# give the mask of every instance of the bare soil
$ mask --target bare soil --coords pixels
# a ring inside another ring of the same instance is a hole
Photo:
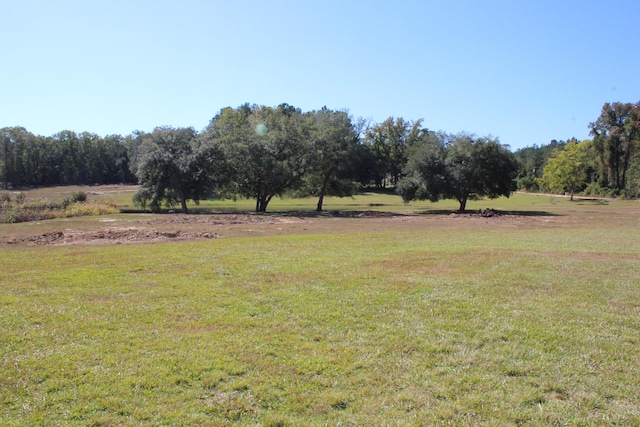
[[[326,213],[294,212],[266,214],[219,214],[197,215],[169,214],[139,214],[117,215],[112,218],[99,217],[64,223],[68,228],[62,228],[60,222],[42,222],[35,233],[27,227],[12,232],[10,236],[0,236],[5,244],[40,245],[94,245],[156,243],[179,241],[191,241],[232,237],[315,233],[319,234],[422,230],[434,227],[441,229],[516,228],[529,228],[545,226],[559,226],[571,219],[564,217],[503,214],[497,211],[490,210],[476,213],[438,213],[428,212],[412,215],[373,211],[355,212],[330,212]]]

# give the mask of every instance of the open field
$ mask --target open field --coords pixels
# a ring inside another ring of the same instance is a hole
[[[199,206],[215,214],[185,215],[124,214],[0,225],[0,425],[154,426],[159,425],[263,425],[267,426],[332,425],[640,425],[640,202],[628,201],[569,200],[547,196],[517,195],[511,198],[469,203],[469,209],[494,208],[501,214],[492,218],[454,214],[455,202],[402,204],[397,196],[370,193],[351,199],[329,199],[324,214],[313,214],[314,200],[275,200],[268,215],[249,214],[253,202],[204,202]],[[129,204],[125,190],[92,195]],[[59,234],[63,237],[42,241],[37,236]]]

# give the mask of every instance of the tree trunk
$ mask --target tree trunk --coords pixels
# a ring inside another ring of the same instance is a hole
[[[466,208],[467,198],[463,198],[458,200],[460,204],[459,211],[460,212],[464,212]]]
[[[188,210],[186,202],[186,199],[182,198],[181,199],[181,210],[183,214],[188,214]]]
[[[8,143],[6,139],[4,141],[4,181],[3,185],[5,190],[9,189],[8,184],[9,171],[8,164],[9,164],[8,157],[9,156],[8,149]]]
[[[322,212],[323,201],[324,197],[324,191],[320,191],[322,192],[320,193],[317,205],[317,207],[316,211],[318,212]]]
[[[271,197],[265,195],[261,195],[257,200],[256,208],[256,212],[260,212],[262,213],[266,212],[267,206],[271,199]]]

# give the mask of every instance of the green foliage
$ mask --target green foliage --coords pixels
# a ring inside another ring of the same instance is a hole
[[[10,207],[7,208],[3,207],[3,222],[9,224],[17,223],[20,222],[20,216],[18,210]]]
[[[118,135],[101,136],[88,132],[78,133],[64,130],[49,137],[35,135],[20,127],[0,128],[0,184],[4,189],[37,186],[130,183],[138,181],[143,187],[135,198],[135,204],[157,211],[162,207],[185,206],[186,200],[200,201],[214,195],[255,199],[257,211],[265,211],[273,197],[315,195],[318,199],[317,209],[322,210],[323,197],[330,195],[341,197],[353,195],[359,186],[397,186],[405,175],[413,146],[425,145],[429,131],[422,127],[422,120],[412,121],[392,117],[371,126],[362,119],[353,124],[346,111],[333,111],[326,108],[305,113],[285,103],[274,108],[245,104],[235,109],[226,108],[213,118],[205,132],[197,133],[191,129],[192,153],[174,159],[171,154],[163,156],[148,141],[154,139],[154,134],[136,131],[125,137]],[[589,125],[594,138],[587,168],[587,182],[599,183],[589,186],[589,193],[636,198],[640,193],[640,103],[605,103],[598,119]],[[554,150],[564,146],[565,142],[553,140],[548,145],[528,147],[514,152],[519,164],[516,180],[517,189],[539,192],[544,167]],[[150,169],[160,170],[159,164],[166,165],[165,173],[154,174]],[[405,180],[405,192],[413,185],[406,184],[416,177]],[[432,178],[431,188],[441,177]],[[148,182],[165,182],[155,187]]]
[[[123,138],[117,135],[108,136],[103,138],[95,134],[84,132],[80,134],[70,131],[62,131],[50,137],[36,136],[21,127],[9,127],[0,129],[0,154],[2,158],[0,165],[0,176],[3,188],[29,186],[92,184],[106,184],[128,182],[132,182],[136,179],[129,170],[129,164]]]
[[[501,196],[509,196],[515,186],[513,180],[517,171],[517,163],[513,155],[494,138],[477,138],[473,135],[461,134],[454,136],[431,133],[422,142],[413,147],[409,154],[409,160],[405,170],[406,176],[400,183],[398,190],[405,201],[417,199],[435,201],[452,198],[460,203],[459,211],[464,211],[468,200],[475,200],[483,197],[494,198]]]
[[[601,186],[599,182],[589,182],[584,188],[581,193],[585,196],[602,197],[612,197],[612,190]]]
[[[226,190],[229,195],[255,199],[257,212],[265,212],[271,199],[296,190],[301,187],[305,173],[309,170],[309,160],[310,147],[309,134],[310,130],[300,110],[287,104],[282,104],[275,108],[245,104],[236,109],[226,108],[213,118],[204,136],[206,140],[216,142],[221,148],[227,163],[227,169],[233,173]]]
[[[358,188],[354,171],[359,135],[347,112],[341,111],[333,111],[323,107],[323,109],[305,114],[310,130],[311,147],[308,152],[307,162],[309,167],[304,176],[302,186],[296,195],[300,197],[314,196],[318,198],[316,211],[322,211],[323,201],[326,196],[346,197],[354,195]]]
[[[635,153],[633,157],[627,174],[625,188],[623,191],[623,196],[630,199],[640,198],[640,143],[639,146]]]
[[[158,212],[163,204],[170,207],[180,204],[183,213],[188,213],[187,200],[192,200],[197,203],[203,198],[212,195],[217,183],[216,178],[217,168],[220,162],[219,151],[216,146],[196,137],[196,132],[191,128],[156,128],[153,133],[143,139],[141,153],[136,170],[140,185],[138,192],[134,196],[133,203],[146,209],[148,205],[153,212]]]
[[[627,176],[629,171],[633,166],[632,161],[636,153],[640,148],[640,102],[635,104],[615,102],[613,103],[605,103],[597,120],[589,125],[593,139],[595,152],[598,163],[601,181],[602,185],[622,192],[627,184]]]
[[[370,147],[375,159],[376,176],[382,180],[376,184],[381,186],[385,186],[387,179],[393,187],[399,182],[403,174],[403,170],[407,162],[408,149],[423,139],[428,134],[428,130],[422,128],[422,120],[411,122],[406,121],[402,118],[396,118],[390,117],[382,123],[375,125],[367,130],[364,137],[364,143]]]
[[[517,189],[530,192],[536,192],[540,191],[539,184],[539,180],[542,176],[543,170],[548,160],[553,154],[556,149],[562,149],[567,143],[563,141],[552,140],[549,144],[540,146],[535,145],[531,147],[527,147],[517,150],[514,154],[518,162],[519,166],[518,174],[516,179]]]
[[[87,201],[87,196],[86,192],[82,191],[80,191],[72,193],[71,199],[72,203],[81,203]]]
[[[119,211],[116,207],[106,204],[77,203],[74,203],[65,209],[63,216],[68,218],[68,217],[91,216],[97,216],[110,214],[119,213]]]
[[[23,192],[19,202],[12,203],[9,201],[2,204],[2,215],[0,222],[9,223],[17,223],[38,221],[59,218],[83,216],[92,216],[116,213],[120,212],[114,205],[101,203],[89,203],[81,201],[83,197],[86,201],[86,193],[82,192],[76,192],[71,198],[67,197],[60,201],[42,199],[34,200],[27,200]]]
[[[587,140],[576,144],[572,141],[565,145],[564,149],[556,151],[548,161],[541,180],[542,187],[551,191],[560,193],[565,192],[571,192],[571,201],[575,192],[580,190],[586,185],[587,175],[587,167],[588,153],[592,142]]]
[[[87,198],[87,196],[86,192],[82,191],[77,191],[79,192],[73,192],[70,197],[64,198],[61,203],[62,207],[66,209],[70,206],[75,203],[82,203],[86,202]]]

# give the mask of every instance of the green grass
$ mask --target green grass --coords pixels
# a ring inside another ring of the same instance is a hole
[[[443,221],[420,230],[364,232],[345,229],[335,233],[231,238],[194,242],[150,245],[46,247],[11,245],[0,247],[0,425],[130,426],[181,425],[225,426],[230,425],[394,425],[640,425],[640,243],[638,202],[577,202],[519,194],[514,198],[480,202],[473,209],[489,207],[506,211],[544,212],[562,221],[553,226],[501,227],[462,226],[464,219],[443,217]],[[371,195],[352,210],[368,210],[370,199],[380,210],[396,203],[389,195]],[[450,205],[412,204],[414,211],[448,211]]]

